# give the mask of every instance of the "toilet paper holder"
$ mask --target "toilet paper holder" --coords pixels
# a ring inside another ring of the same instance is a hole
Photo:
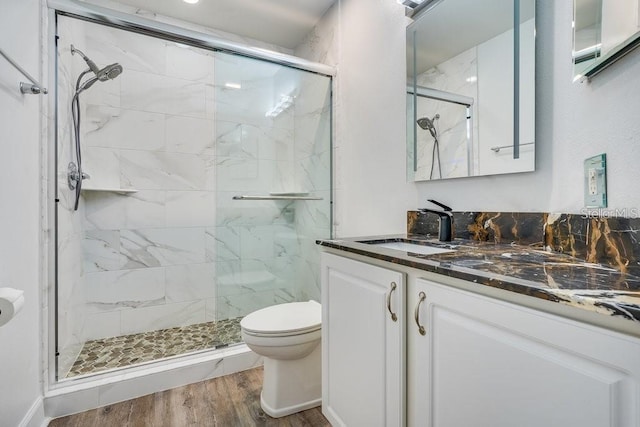
[[[0,327],[12,320],[21,310],[24,304],[24,291],[11,288],[0,288]]]

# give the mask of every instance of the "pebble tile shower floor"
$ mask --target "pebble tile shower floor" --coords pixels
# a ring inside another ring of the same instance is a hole
[[[241,342],[240,323],[241,317],[214,322],[209,322],[142,333],[87,341],[84,345],[77,359],[65,378],[95,373],[111,369],[124,367],[177,355]]]

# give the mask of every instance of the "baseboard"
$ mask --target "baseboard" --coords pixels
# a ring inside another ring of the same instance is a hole
[[[45,418],[44,407],[44,402],[43,397],[39,396],[34,402],[23,418],[18,427],[47,427],[49,420]]]
[[[152,366],[123,373],[119,372],[95,380],[71,381],[47,392],[44,398],[44,416],[51,418],[56,418],[81,412],[132,399],[157,392],[174,388],[249,369],[262,365],[262,358],[254,353],[245,344],[199,356],[157,363]]]

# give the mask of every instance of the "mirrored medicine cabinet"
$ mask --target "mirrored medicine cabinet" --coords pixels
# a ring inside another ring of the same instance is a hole
[[[429,0],[407,28],[407,168],[409,181],[421,181],[533,171],[535,167],[535,0]]]
[[[574,0],[573,45],[574,81],[582,81],[586,78],[591,78],[634,49],[640,44],[640,6],[638,0]]]

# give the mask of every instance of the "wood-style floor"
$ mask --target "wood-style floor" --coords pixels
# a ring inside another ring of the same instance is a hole
[[[260,395],[262,380],[262,367],[145,396],[131,400],[50,421],[49,427],[176,427],[191,426],[232,427],[267,426],[272,427],[330,426],[318,407],[285,417],[274,419],[265,414],[260,407]]]

